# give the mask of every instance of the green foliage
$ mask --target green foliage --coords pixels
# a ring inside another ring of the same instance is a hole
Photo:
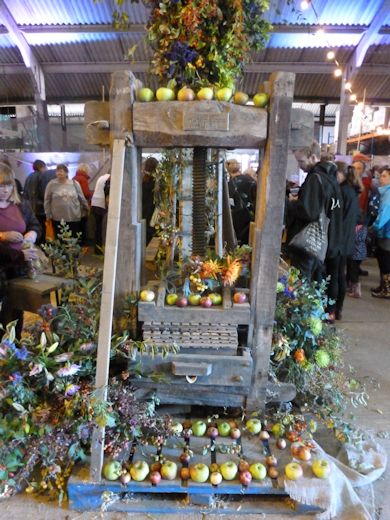
[[[78,233],[76,237],[73,236],[67,224],[61,220],[60,231],[57,238],[49,241],[41,246],[43,250],[52,263],[54,271],[57,275],[59,275],[70,278],[76,278],[78,273],[77,271],[81,248],[80,243],[81,233]]]
[[[296,403],[319,417],[329,427],[333,429],[340,440],[356,441],[360,439],[361,433],[347,418],[349,407],[365,403],[368,397],[364,385],[356,380],[350,367],[345,366],[343,353],[345,349],[342,339],[334,327],[327,324],[325,309],[327,302],[325,293],[326,283],[310,285],[301,281],[298,271],[292,268],[288,273],[279,279],[277,287],[277,298],[272,346],[270,375],[274,380],[294,383],[297,391]]]

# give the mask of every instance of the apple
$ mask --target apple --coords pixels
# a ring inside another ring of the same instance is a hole
[[[216,93],[216,98],[220,101],[228,102],[231,98],[233,93],[231,88],[225,87],[218,89]]]
[[[156,471],[160,472],[161,468],[162,465],[160,461],[155,461],[157,462],[152,463],[150,467],[151,472]]]
[[[294,457],[298,457],[298,453],[301,447],[303,446],[301,442],[297,441],[294,442],[293,441],[290,447],[291,453],[291,455]]]
[[[186,297],[185,296],[181,296],[183,297],[178,298],[176,302],[176,306],[177,306],[182,308],[187,306],[188,305],[188,301]]]
[[[269,431],[263,430],[262,430],[259,435],[259,439],[263,441],[268,440],[269,440],[270,436],[268,432]]]
[[[175,305],[178,299],[178,295],[175,293],[171,293],[166,296],[166,303],[171,306]]]
[[[277,438],[281,437],[285,432],[285,428],[283,424],[279,423],[275,423],[272,427],[271,430],[274,436]]]
[[[145,87],[141,87],[143,88],[138,89],[136,93],[136,97],[138,101],[144,102],[148,102],[152,101],[154,97],[154,93],[152,89]]]
[[[287,432],[287,439],[291,442],[296,442],[300,440],[300,436],[299,433],[294,430],[291,430]]]
[[[240,91],[238,91],[234,94],[233,99],[233,100],[235,104],[244,105],[248,102],[249,98],[248,94],[245,93]]]
[[[248,471],[244,471],[239,474],[239,479],[242,485],[248,486],[252,480],[252,474]]]
[[[201,297],[200,301],[200,305],[205,308],[210,308],[212,305],[212,300],[207,296],[203,296],[205,297]]]
[[[239,427],[238,426],[237,422],[235,420],[231,419],[228,420],[228,421],[232,429],[235,428]]]
[[[267,466],[276,466],[277,464],[277,458],[273,455],[271,454],[266,457],[265,460]]]
[[[210,466],[210,471],[211,473],[218,472],[219,472],[219,465],[216,463],[212,463]]]
[[[120,476],[120,480],[123,485],[127,485],[131,480],[131,476],[127,471]]]
[[[158,101],[169,101],[174,100],[175,96],[175,94],[173,90],[169,88],[165,87],[160,87],[156,92],[156,97]]]
[[[213,305],[221,305],[222,303],[222,295],[218,293],[211,293],[207,296],[211,299]]]
[[[248,432],[252,434],[256,434],[260,433],[262,425],[260,420],[256,418],[250,418],[246,423],[246,428]]]
[[[142,290],[140,293],[140,297],[141,301],[148,302],[149,302],[153,301],[155,297],[155,293],[153,291],[149,290],[145,289],[147,290]]]
[[[190,473],[191,479],[195,482],[202,483],[206,482],[209,477],[209,469],[207,465],[202,463],[199,463],[194,465],[190,466]]]
[[[111,460],[104,464],[103,469],[103,474],[106,479],[109,480],[113,481],[119,479],[119,478],[122,474],[122,465],[119,461],[115,460]]]
[[[278,469],[274,466],[270,466],[268,469],[268,475],[271,479],[275,479],[278,478],[279,474],[279,473]]]
[[[160,472],[163,479],[168,480],[173,480],[176,478],[177,474],[177,467],[176,463],[172,461],[167,460],[162,464]]]
[[[267,474],[267,470],[265,466],[261,463],[254,463],[249,467],[249,471],[254,479],[257,480],[262,480],[265,478]]]
[[[182,467],[180,470],[180,476],[182,480],[186,481],[190,479],[190,469],[187,467]]]
[[[178,91],[177,95],[177,99],[180,101],[191,101],[195,99],[195,94],[193,90],[191,88],[184,86]]]
[[[201,420],[198,420],[192,424],[192,431],[195,436],[199,437],[203,436],[206,432],[207,428],[207,426],[205,422]]]
[[[269,95],[265,93],[257,93],[253,98],[253,102],[255,106],[263,108],[266,107],[269,101]]]
[[[212,88],[208,87],[204,87],[200,89],[197,94],[197,98],[200,100],[212,100],[214,95],[213,90]]]
[[[188,451],[185,451],[180,455],[179,459],[182,464],[188,464],[190,462],[191,458],[191,456]]]
[[[276,442],[276,447],[282,450],[284,450],[286,448],[287,444],[286,440],[283,438],[278,438]]]
[[[221,483],[223,479],[222,475],[219,471],[215,471],[210,474],[210,481],[212,485],[217,486]]]
[[[215,426],[210,426],[207,430],[207,436],[212,439],[216,439],[218,436],[219,435],[218,428],[214,427]]]
[[[238,467],[239,471],[239,472],[248,471],[250,466],[249,462],[244,459],[240,459]]]
[[[219,434],[223,437],[228,437],[231,431],[231,427],[229,423],[227,422],[223,422],[218,424],[218,430]]]
[[[172,431],[177,435],[180,435],[183,431],[183,425],[181,423],[177,422],[178,423],[173,423],[171,426]]]
[[[285,467],[285,473],[286,477],[290,480],[297,480],[303,476],[303,470],[301,465],[297,462],[289,462]]]
[[[161,481],[161,476],[160,472],[156,471],[153,471],[150,475],[149,477],[152,484],[154,485],[158,485]]]
[[[247,296],[245,293],[239,292],[235,292],[233,296],[233,302],[237,304],[242,304],[247,302]]]
[[[302,445],[303,446],[299,447],[297,455],[298,455],[298,458],[304,461],[307,461],[311,459],[311,453],[310,449],[306,446]]]
[[[238,472],[238,468],[236,464],[232,461],[228,461],[223,463],[220,467],[220,471],[224,479],[228,481],[234,480]]]
[[[236,440],[240,438],[241,436],[241,431],[237,428],[232,428],[230,432],[230,434],[231,438]]]
[[[202,298],[200,294],[190,294],[188,298],[189,304],[193,306],[197,306],[200,304],[201,298]]]
[[[145,479],[149,473],[149,466],[146,461],[140,460],[133,463],[130,469],[130,473],[133,480],[140,482],[144,480],[146,480]]]
[[[329,461],[325,459],[315,459],[312,463],[312,469],[313,473],[317,478],[324,479],[328,478],[331,472],[331,466]]]

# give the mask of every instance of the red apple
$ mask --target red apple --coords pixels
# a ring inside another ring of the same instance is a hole
[[[300,448],[302,447],[302,443],[297,441],[296,442],[292,442],[290,449],[291,451],[291,455],[294,457],[298,457],[298,453]]]
[[[200,305],[205,308],[210,308],[212,305],[212,301],[209,297],[205,296],[200,299]]]
[[[265,458],[265,462],[267,466],[277,466],[277,459],[274,455],[270,455]]]
[[[183,297],[178,298],[176,302],[176,306],[177,306],[182,308],[187,306],[188,305],[188,301],[186,297],[185,296],[181,296]]]
[[[191,88],[184,86],[178,91],[177,95],[177,99],[180,101],[191,101],[195,99],[195,94],[193,90]]]
[[[156,471],[153,471],[150,475],[150,480],[153,485],[158,485],[161,481],[161,476],[160,472]]]
[[[234,292],[233,299],[234,303],[241,304],[245,303],[247,301],[247,297],[245,293],[240,292],[236,292],[235,294]]]
[[[236,440],[240,438],[241,436],[241,431],[237,428],[236,427],[232,429],[231,430],[230,434],[231,438]]]
[[[157,461],[151,464],[151,468],[150,468],[152,472],[157,472],[155,471],[159,472],[161,470],[161,466],[162,466],[161,462]]]
[[[179,459],[182,464],[188,464],[190,462],[191,458],[190,454],[186,451],[182,453],[181,454],[179,458]]]
[[[240,459],[238,468],[240,473],[246,471],[248,471],[250,466],[249,462],[244,459]]]
[[[273,479],[274,479],[278,478],[279,474],[279,473],[278,469],[274,466],[270,466],[268,469],[268,476]]]
[[[216,439],[218,437],[219,433],[217,428],[213,426],[210,426],[207,431],[207,436],[211,438],[212,439]]]
[[[311,453],[310,449],[306,446],[301,446],[298,450],[298,458],[304,461],[307,461],[311,459]]]
[[[283,438],[278,438],[276,442],[276,446],[280,449],[282,450],[286,448],[287,444],[286,440]]]
[[[240,472],[239,477],[240,483],[246,486],[248,486],[252,480],[252,476],[250,472],[247,470],[248,471]]]

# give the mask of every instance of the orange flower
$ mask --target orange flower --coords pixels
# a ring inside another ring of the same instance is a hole
[[[301,362],[305,361],[305,351],[301,348],[299,349],[297,349],[294,354],[294,358],[297,363],[303,363]]]
[[[226,267],[222,271],[222,280],[224,286],[233,286],[236,281],[240,275],[241,271],[241,262],[237,259],[233,259],[229,256],[227,256],[226,261]]]
[[[209,278],[211,278],[216,279],[218,274],[221,272],[221,268],[217,260],[207,260],[203,263],[202,268],[200,273],[200,277],[204,279]]]

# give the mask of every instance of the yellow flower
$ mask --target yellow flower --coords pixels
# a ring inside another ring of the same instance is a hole
[[[218,260],[206,260],[203,264],[200,274],[201,278],[205,279],[206,278],[212,278],[216,279],[218,274],[221,272],[221,267],[218,262]]]

